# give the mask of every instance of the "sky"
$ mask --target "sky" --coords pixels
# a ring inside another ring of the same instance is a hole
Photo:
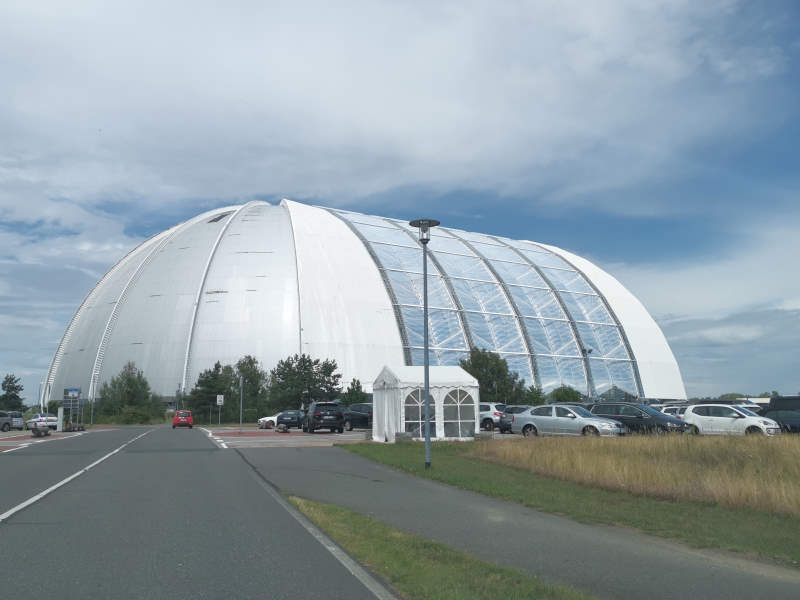
[[[87,1],[0,2],[0,370],[21,376],[28,399],[35,398],[64,330],[86,294],[107,269],[143,239],[210,208],[257,199],[276,201],[282,198],[399,218],[433,217],[453,227],[552,244],[582,255],[613,274],[642,301],[664,331],[678,362],[689,396],[765,392],[800,393],[800,268],[800,4],[792,1],[680,0],[480,2],[325,2]]]

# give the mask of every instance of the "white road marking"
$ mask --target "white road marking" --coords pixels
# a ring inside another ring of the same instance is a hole
[[[31,443],[29,442],[16,447],[11,448],[7,450],[2,451],[2,453],[8,453],[27,447],[31,445]]]
[[[252,470],[252,475],[257,483],[308,532],[330,553],[379,600],[399,600],[396,596],[352,558],[337,544],[279,493],[237,449],[237,453]]]
[[[65,485],[104,461],[120,451],[130,444],[153,431],[152,429],[133,438],[94,462],[70,476],[41,492],[35,495],[2,514],[0,514],[0,523],[6,520],[13,515],[48,495],[57,489]]]

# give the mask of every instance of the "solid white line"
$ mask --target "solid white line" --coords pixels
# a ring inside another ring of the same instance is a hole
[[[265,480],[253,465],[237,449],[237,453],[252,470],[251,474],[257,483],[335,558],[379,600],[399,600],[396,596],[352,558],[337,544],[303,514],[299,511]]]
[[[120,451],[130,444],[153,431],[152,429],[137,436],[126,442],[116,449],[97,460],[70,476],[41,492],[35,495],[2,514],[0,514],[0,523],[1,523],[16,513],[38,501],[57,489],[70,482]]]

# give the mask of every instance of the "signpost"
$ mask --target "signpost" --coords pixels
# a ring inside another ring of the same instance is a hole
[[[224,404],[224,395],[220,394],[219,393],[216,397],[216,401],[218,408],[218,425],[221,424],[221,408]]]

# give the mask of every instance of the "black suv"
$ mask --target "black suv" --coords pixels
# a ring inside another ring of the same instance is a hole
[[[343,416],[344,420],[344,426],[347,431],[350,431],[354,428],[365,428],[372,429],[373,407],[371,403],[357,403],[345,408]]]
[[[594,414],[621,422],[625,428],[627,432],[654,433],[677,432],[684,432],[689,430],[689,426],[681,420],[663,413],[654,408],[639,403],[621,402],[595,403],[588,408]]]
[[[294,427],[301,428],[303,424],[304,415],[302,411],[298,410],[288,410],[278,414],[276,421],[276,426],[284,424],[289,428]]]
[[[344,430],[344,418],[338,403],[325,401],[313,401],[310,405],[304,416],[302,429],[304,432],[313,433],[317,429],[329,428],[331,432],[337,431],[342,434]]]

